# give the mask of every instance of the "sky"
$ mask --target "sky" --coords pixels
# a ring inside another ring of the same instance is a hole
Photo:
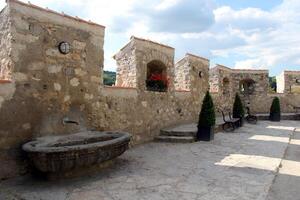
[[[233,68],[269,69],[271,75],[277,75],[284,70],[300,70],[300,0],[294,0],[63,0],[31,0],[31,3],[75,16],[98,23],[106,27],[104,50],[105,54],[104,69],[113,71],[117,68],[112,56],[127,43],[132,35],[170,45],[176,49],[175,61],[180,60],[187,52],[211,59],[211,65],[220,64]],[[5,0],[0,0],[0,7],[5,6]]]

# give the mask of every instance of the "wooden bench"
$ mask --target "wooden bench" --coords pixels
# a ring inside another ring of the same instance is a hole
[[[232,118],[230,111],[228,114],[229,118],[227,120],[224,112],[224,111],[221,110],[220,112],[222,113],[224,124],[223,123],[222,127],[225,132],[232,132],[237,128],[238,128],[241,122],[241,119],[239,118]]]

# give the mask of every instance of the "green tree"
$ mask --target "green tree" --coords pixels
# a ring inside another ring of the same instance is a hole
[[[277,89],[277,83],[275,75],[274,77],[269,77],[269,92],[274,93],[276,93]]]
[[[104,71],[103,77],[103,81],[104,85],[108,85],[111,86],[115,84],[116,76],[116,72],[106,71]]]
[[[208,90],[204,98],[200,114],[199,115],[198,129],[200,127],[210,127],[215,125],[216,118],[215,117],[215,111],[213,101],[211,96],[209,92]]]
[[[245,113],[244,108],[242,102],[238,93],[236,93],[235,99],[233,107],[233,118],[237,118],[244,117]]]
[[[280,101],[278,97],[275,97],[272,102],[272,104],[270,110],[270,120],[275,121],[280,121],[281,114]]]

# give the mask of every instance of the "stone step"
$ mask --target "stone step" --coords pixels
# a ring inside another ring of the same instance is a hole
[[[155,136],[155,141],[162,142],[179,143],[190,143],[195,142],[195,138],[191,136],[157,136],[156,138]]]
[[[163,136],[176,136],[187,137],[191,137],[195,136],[197,132],[196,130],[194,131],[183,131],[185,130],[181,131],[167,130],[162,129],[160,132],[160,135]]]

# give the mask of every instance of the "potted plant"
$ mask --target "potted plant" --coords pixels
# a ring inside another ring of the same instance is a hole
[[[239,118],[240,120],[239,119],[239,124],[237,125],[241,126],[243,125],[243,121],[245,113],[244,109],[243,104],[238,93],[236,93],[236,94],[233,107],[233,118]]]
[[[205,141],[209,141],[214,139],[214,128],[216,119],[215,118],[215,111],[213,101],[209,92],[208,90],[204,98],[200,114],[199,113],[199,118],[197,136],[197,140]]]
[[[269,117],[271,121],[279,121],[281,120],[281,116],[280,101],[278,97],[275,97],[272,102],[272,104],[270,110],[270,115]]]

